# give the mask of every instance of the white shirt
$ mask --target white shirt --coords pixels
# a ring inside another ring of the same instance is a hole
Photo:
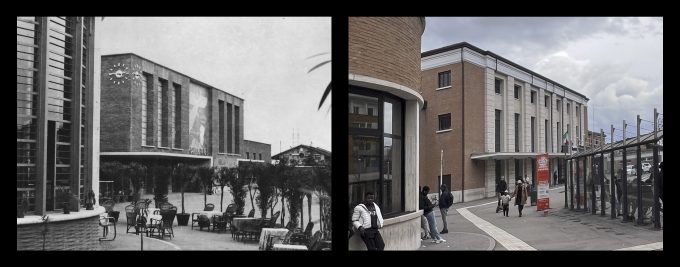
[[[361,225],[365,229],[371,228],[371,215],[367,208],[364,204],[360,204],[355,207],[352,217],[352,221],[353,225],[357,230]],[[378,218],[378,228],[382,228],[383,224],[383,218],[380,209],[377,204],[373,203],[375,208],[375,212]]]

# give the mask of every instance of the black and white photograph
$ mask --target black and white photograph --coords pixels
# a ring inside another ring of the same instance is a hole
[[[332,250],[331,205],[331,17],[31,17],[17,16],[17,250],[69,250],[132,251],[197,250],[222,251],[240,250],[282,251]]]

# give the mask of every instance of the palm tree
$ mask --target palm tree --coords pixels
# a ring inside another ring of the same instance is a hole
[[[323,93],[322,97],[319,103],[318,109],[320,109],[323,104],[330,93],[331,91],[332,81],[329,81],[329,82],[326,88]],[[326,60],[311,68],[308,72],[309,73],[314,70],[318,68],[331,62],[331,60]],[[324,55],[329,53],[323,52],[325,53],[321,53],[310,56],[308,59],[314,57]]]

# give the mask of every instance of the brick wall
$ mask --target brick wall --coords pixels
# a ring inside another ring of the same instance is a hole
[[[246,140],[243,141],[242,154],[244,155],[247,151],[250,155],[250,159],[255,159],[260,160],[259,155],[260,153],[262,156],[262,160],[268,163],[271,162],[271,145],[263,143]],[[258,155],[257,158],[252,157],[254,152]],[[246,158],[245,156],[242,158]]]
[[[465,189],[484,187],[484,163],[480,162],[476,163],[469,159],[472,152],[484,152],[484,132],[485,70],[479,66],[465,62],[465,118],[463,127],[462,65],[458,63],[427,70],[422,72],[421,87],[421,94],[428,103],[427,109],[421,111],[420,164],[420,185],[437,186],[440,173],[440,150],[444,148],[444,160],[442,171],[444,175],[451,174],[452,191],[461,190],[462,185],[463,167],[465,168]],[[451,88],[439,90],[435,90],[438,86],[438,73],[451,69]],[[437,133],[439,125],[438,115],[451,113],[451,125],[452,131]],[[465,152],[461,154],[463,138],[465,134]]]
[[[349,73],[367,76],[393,82],[415,90],[419,89],[420,57],[421,35],[423,31],[423,25],[420,17],[354,17],[349,19]]]
[[[45,250],[97,250],[100,248],[98,239],[100,234],[98,222],[98,216],[76,220],[53,222],[48,222],[47,227],[48,230],[45,236]],[[30,224],[26,225],[17,225],[17,250],[43,250],[43,237],[42,232],[44,228],[42,224]]]
[[[100,137],[101,145],[100,149],[102,152],[119,151],[128,151],[130,144],[130,129],[132,108],[131,103],[131,83],[115,84],[109,74],[114,64],[122,63],[128,65],[131,63],[131,55],[119,55],[121,56],[105,57],[101,57],[101,102],[100,106],[101,112]]]

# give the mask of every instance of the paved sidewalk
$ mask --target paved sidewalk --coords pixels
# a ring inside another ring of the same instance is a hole
[[[607,209],[607,216],[593,215],[589,212],[579,211],[574,211],[564,208],[564,188],[558,186],[550,189],[550,208],[547,213],[537,211],[535,206],[525,205],[522,217],[518,217],[518,211],[516,206],[510,206],[509,217],[505,217],[500,213],[495,213],[496,197],[460,203],[456,203],[450,208],[447,216],[449,233],[441,236],[449,242],[437,244],[431,243],[431,239],[423,241],[420,250],[489,250],[490,242],[482,240],[494,240],[492,250],[623,250],[631,249],[646,250],[663,250],[663,230],[654,230],[652,225],[643,225],[639,226],[629,222],[621,222],[621,217],[612,220]],[[439,230],[443,229],[440,212],[436,209],[435,216]]]

